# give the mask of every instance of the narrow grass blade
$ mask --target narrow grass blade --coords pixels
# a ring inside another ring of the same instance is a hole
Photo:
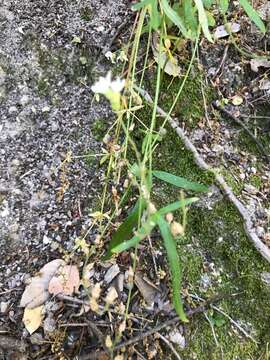
[[[263,33],[267,32],[265,26],[258,13],[257,12],[247,0],[239,0],[240,5],[242,6],[248,16],[255,24],[260,30]]]
[[[112,253],[119,253],[123,251],[127,250],[132,247],[134,247],[142,240],[149,235],[153,229],[156,225],[157,221],[156,216],[156,214],[153,214],[142,226],[130,240],[121,242],[121,243],[117,245],[112,248]]]
[[[190,37],[185,27],[184,22],[181,18],[177,13],[177,12],[172,9],[167,0],[161,0],[161,5],[164,12],[167,17],[179,28],[182,33],[186,38],[190,38]]]
[[[199,20],[199,22],[202,28],[203,32],[205,36],[209,41],[213,43],[213,40],[211,35],[209,31],[207,16],[204,8],[202,0],[194,0],[196,6],[198,10]]]
[[[165,215],[170,212],[172,212],[180,208],[188,205],[198,200],[198,198],[191,198],[189,199],[184,199],[173,203],[167,206],[162,208],[152,215],[149,218],[139,229],[133,237],[129,240],[123,240],[123,239],[113,246],[110,245],[111,253],[119,253],[137,245],[143,239],[150,234],[153,229],[157,224],[158,217]]]
[[[192,190],[198,192],[204,192],[208,191],[208,187],[204,185],[194,182],[192,182],[182,177],[177,176],[163,171],[158,171],[156,170],[152,172],[154,176],[159,179],[175,186],[188,190]]]
[[[136,11],[141,9],[146,6],[153,3],[153,1],[156,1],[154,0],[144,0],[140,2],[133,5],[132,8],[133,10],[137,10]]]
[[[119,227],[113,235],[111,240],[109,246],[107,253],[105,256],[104,260],[108,259],[113,253],[112,250],[114,248],[132,236],[132,233],[133,229],[137,227],[139,219],[140,213],[140,212],[144,210],[146,205],[144,200],[143,199],[139,199],[135,205],[133,209],[129,215],[125,220]],[[140,200],[141,202],[141,210],[140,207]]]
[[[170,212],[172,212],[191,204],[192,203],[198,201],[199,199],[195,197],[191,198],[189,198],[177,201],[168,205],[164,207],[159,210],[158,211],[159,214],[163,216]]]
[[[193,1],[191,0],[185,0],[183,3],[183,11],[185,23],[188,29],[189,28],[190,28],[194,38],[196,38],[197,31],[198,27],[198,23],[197,18],[196,9],[193,5]]]
[[[219,0],[219,7],[222,14],[225,14],[227,12],[229,5],[229,0]]]
[[[183,306],[180,295],[181,285],[181,280],[182,274],[180,262],[176,247],[175,242],[171,234],[170,229],[168,224],[163,217],[158,214],[158,218],[157,220],[160,231],[163,238],[164,244],[167,254],[169,265],[171,276],[172,287],[173,297],[173,301],[175,309],[181,321],[188,322],[187,318],[184,311]]]

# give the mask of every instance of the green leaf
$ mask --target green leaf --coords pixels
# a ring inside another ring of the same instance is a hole
[[[130,240],[126,240],[119,242],[112,247],[111,247],[111,253],[119,253],[137,245],[139,242],[149,235],[157,223],[157,216],[161,216],[165,215],[170,212],[172,212],[180,208],[188,205],[198,200],[198,198],[188,198],[190,199],[185,199],[172,203],[167,206],[162,208],[148,218],[148,219],[139,229],[136,233]]]
[[[214,27],[216,24],[215,18],[214,17],[210,11],[206,11],[207,18],[209,26],[210,27]]]
[[[151,4],[150,11],[150,25],[154,30],[158,30],[161,24],[161,16],[159,11],[157,7],[157,1],[154,2],[156,3]]]
[[[239,0],[240,5],[242,6],[248,16],[255,24],[260,30],[263,33],[267,32],[265,26],[258,13],[257,12],[247,0]]]
[[[203,4],[206,9],[210,9],[214,2],[213,0],[203,0]]]
[[[198,183],[192,182],[184,178],[176,176],[172,174],[162,171],[158,171],[156,170],[151,173],[155,176],[155,177],[161,180],[171,184],[178,187],[188,190],[192,190],[198,192],[204,192],[208,191],[208,187],[204,185]]]
[[[182,271],[181,272],[180,260],[177,251],[175,243],[170,231],[169,225],[164,219],[161,215],[157,214],[157,220],[160,231],[163,238],[164,244],[167,254],[169,265],[171,275],[173,299],[174,306],[177,314],[182,322],[189,322],[184,312],[183,306],[180,295]]]
[[[196,7],[193,6],[192,1],[193,0],[187,0],[183,2],[183,11],[185,23],[188,29],[190,29],[195,39],[197,33],[198,25],[197,17],[196,12]]]
[[[199,23],[200,23],[204,34],[209,41],[213,43],[213,40],[211,35],[209,31],[208,24],[207,16],[203,5],[202,0],[194,0],[196,6],[198,10],[199,18]]]
[[[137,227],[139,220],[140,213],[145,209],[146,204],[144,200],[143,199],[139,199],[136,203],[133,209],[129,215],[125,220],[119,227],[113,235],[109,245],[108,251],[103,260],[105,260],[112,256],[113,252],[112,253],[112,249],[123,242],[129,238],[132,234],[133,229]],[[141,204],[140,206],[140,202],[141,200]],[[140,208],[141,205],[141,210]]]
[[[180,200],[170,204],[164,207],[159,210],[158,211],[159,214],[163,216],[170,212],[172,212],[191,204],[192,203],[198,201],[199,199],[195,197],[191,198],[189,198]]]
[[[222,14],[225,14],[227,12],[229,5],[229,0],[219,0],[219,7]]]
[[[132,8],[133,10],[137,11],[150,4],[151,4],[156,0],[144,0],[132,6]]]
[[[181,18],[177,13],[177,12],[172,9],[169,4],[167,0],[161,0],[161,5],[164,12],[167,17],[179,28],[182,33],[186,38],[190,38],[190,37],[185,27],[184,22]]]
[[[157,223],[156,215],[158,213],[151,215],[147,221],[142,225],[136,233],[130,240],[121,242],[120,244],[112,248],[112,253],[119,253],[137,245],[137,244],[147,236],[150,235],[151,232],[156,225]]]

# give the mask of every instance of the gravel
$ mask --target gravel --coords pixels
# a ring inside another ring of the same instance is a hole
[[[50,259],[56,257],[56,251],[70,250],[81,231],[90,225],[89,212],[97,204],[97,194],[103,175],[96,160],[89,165],[83,156],[89,153],[100,153],[101,144],[92,135],[91,128],[96,120],[102,119],[108,125],[112,122],[113,116],[106,101],[94,102],[90,87],[99,74],[105,74],[111,65],[105,58],[100,57],[100,51],[109,44],[115,32],[129,14],[129,0],[48,1],[40,0],[2,0],[0,6],[0,182],[0,252],[1,256],[0,273],[0,286],[4,289],[20,286],[24,274],[38,268]],[[83,56],[87,63],[82,64],[79,59]],[[69,161],[69,156],[78,157]],[[91,235],[87,240],[91,241]]]

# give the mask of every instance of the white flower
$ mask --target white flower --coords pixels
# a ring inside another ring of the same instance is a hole
[[[106,95],[108,93],[107,92],[111,91],[115,93],[120,93],[123,89],[124,88],[125,80],[122,80],[118,77],[116,80],[112,81],[111,74],[111,72],[107,72],[109,73],[105,76],[107,77],[100,77],[100,78],[91,88],[91,89],[93,92],[102,94]]]
[[[110,89],[111,79],[111,72],[107,72],[109,73],[105,76],[107,77],[100,77],[98,81],[91,87],[91,90],[96,93],[99,93],[104,94]]]
[[[97,94],[102,94],[106,96],[106,97],[110,102],[113,110],[115,111],[119,111],[121,107],[121,94],[120,94],[123,89],[125,85],[125,80],[121,80],[119,77],[115,80],[112,81],[111,72],[107,72],[109,73],[104,77],[100,77],[100,78],[91,88],[92,91]]]
[[[120,93],[123,89],[125,84],[125,80],[122,80],[118,77],[117,79],[111,82],[111,88],[113,92],[118,92]]]

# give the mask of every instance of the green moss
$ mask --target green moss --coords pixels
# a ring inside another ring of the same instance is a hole
[[[220,171],[222,176],[223,176],[227,183],[231,188],[235,195],[240,195],[244,187],[244,183],[241,181],[236,181],[237,175],[235,177],[233,176],[234,170],[235,169],[229,169],[231,170],[230,173],[228,172],[224,169],[223,169]]]
[[[194,66],[187,80],[177,103],[173,111],[174,115],[186,123],[186,126],[193,128],[198,122],[204,118],[205,114],[204,94],[205,100],[209,105],[213,99],[214,94],[211,88],[204,86],[203,78],[203,74],[198,68]],[[161,93],[160,99],[160,103],[165,111],[169,111],[171,106],[183,80],[185,74],[185,70],[183,70],[183,77],[173,79],[165,74],[162,77],[160,93]],[[149,74],[149,79],[147,82],[147,88],[151,89],[154,93],[155,79],[155,74]]]
[[[185,264],[184,270],[185,282],[198,291],[198,284],[201,274],[205,272],[205,261],[214,263],[216,267],[222,269],[219,281],[212,286],[204,296],[210,296],[215,293],[238,293],[236,297],[231,296],[220,304],[225,312],[237,321],[241,321],[255,331],[257,340],[264,346],[268,340],[269,331],[268,326],[270,319],[268,308],[269,304],[270,289],[265,286],[260,279],[260,273],[270,268],[249,242],[244,233],[242,222],[237,212],[231,204],[224,200],[217,203],[212,211],[207,211],[197,208],[192,208],[189,213],[187,231],[181,254]],[[233,332],[229,323],[222,328],[214,327],[223,350],[225,359],[242,359],[255,358],[259,348],[249,339],[241,339],[242,335],[232,336],[228,335]],[[206,320],[201,317],[191,324],[190,332],[197,331],[201,336],[194,337],[191,345],[184,353],[189,359],[190,352],[197,353],[199,359],[220,359],[220,350],[216,347],[210,327]],[[201,262],[200,266],[198,256],[190,255],[186,247],[189,244],[194,244],[191,253],[198,251],[201,253]],[[196,259],[196,271],[190,270],[194,263],[194,259],[190,260],[190,256]]]
[[[37,84],[38,92],[42,95],[47,95],[48,93],[48,86],[49,88],[48,79],[46,77],[42,77],[38,80]]]
[[[92,124],[91,129],[92,134],[96,140],[101,141],[106,133],[107,129],[107,122],[103,119],[98,119]]]
[[[92,166],[96,166],[97,162],[97,160],[95,156],[95,153],[92,151],[90,150],[85,153],[84,161],[87,166],[87,167],[92,168],[94,167]]]
[[[260,189],[263,184],[263,182],[260,176],[256,175],[252,175],[249,180],[249,183],[255,187],[259,190],[260,190]]]
[[[208,312],[208,317],[213,320],[215,334],[220,345],[217,346],[209,323],[203,315],[195,316],[186,327],[188,344],[184,351],[180,351],[180,355],[185,359],[214,360],[222,359],[220,346],[223,352],[223,360],[243,360],[260,358],[267,360],[264,356],[269,340],[269,326],[270,320],[269,307],[270,289],[260,279],[261,272],[269,270],[269,264],[260,256],[246,236],[243,226],[243,222],[233,205],[224,198],[216,201],[210,210],[199,204],[192,206],[188,212],[188,222],[185,237],[178,241],[177,246],[183,267],[183,287],[191,293],[196,293],[205,299],[219,293],[236,294],[236,296],[230,295],[218,304],[231,318],[241,323],[243,327],[257,339],[258,345],[235,329],[227,319],[216,312]],[[210,185],[214,183],[213,174],[199,169],[194,162],[192,156],[184,147],[178,136],[170,127],[166,127],[167,133],[154,153],[153,168],[166,171],[198,182]],[[194,126],[204,115],[204,108],[202,98],[200,76],[192,77],[187,83],[174,113],[188,124]],[[179,195],[179,189],[154,179],[153,194],[154,201],[158,207],[176,200]],[[174,80],[168,91],[168,80],[165,76],[162,83],[161,99],[160,103],[164,109],[168,110],[179,87],[179,81]],[[236,182],[234,177],[224,170],[222,173],[236,194],[240,193],[243,185]],[[151,118],[148,106],[136,114],[148,127]],[[132,134],[139,148],[144,138],[144,133],[137,130]],[[203,289],[201,285],[202,275],[208,275],[211,281],[208,288]],[[255,175],[251,178],[251,182],[255,187],[260,186],[260,178]],[[213,271],[208,267],[212,262],[219,273]],[[212,98],[211,91],[206,90],[208,101]],[[157,118],[157,129],[162,124],[162,119]]]
[[[86,6],[80,9],[80,16],[82,20],[86,21],[90,21],[92,17],[92,13],[91,9],[87,6]]]

